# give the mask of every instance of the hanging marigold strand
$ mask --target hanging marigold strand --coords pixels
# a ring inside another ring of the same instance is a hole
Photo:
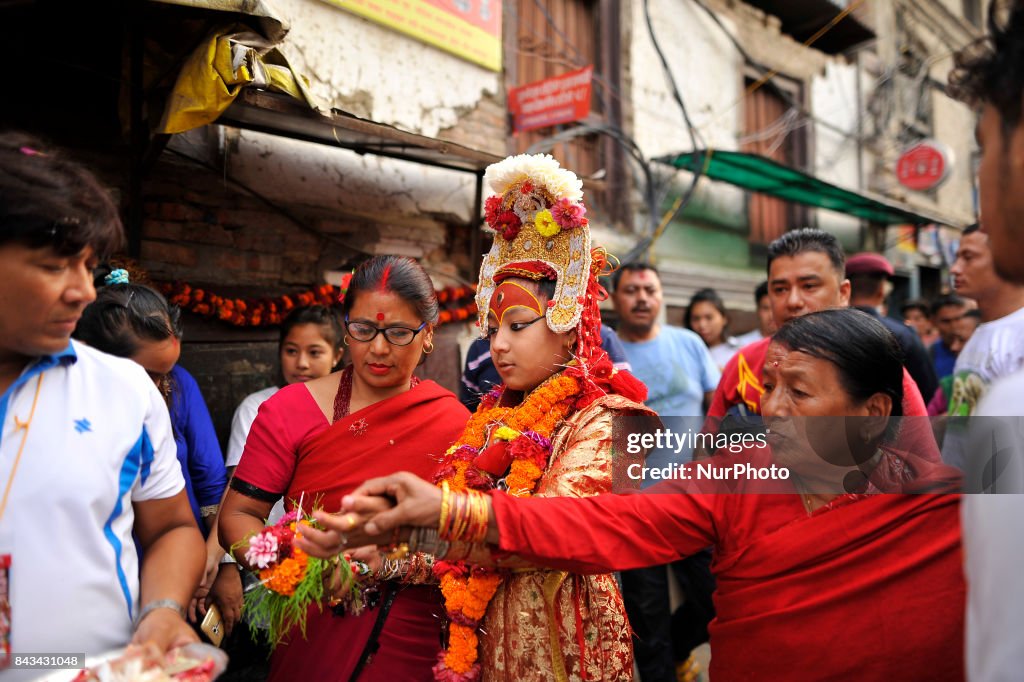
[[[239,298],[222,296],[182,282],[157,284],[170,303],[200,316],[215,318],[235,326],[252,327],[278,325],[294,307],[318,304],[328,306],[336,303],[346,287],[340,288],[327,284],[295,294],[284,295],[272,298]],[[468,320],[477,314],[476,300],[465,301],[474,295],[475,287],[458,286],[444,288],[436,292],[439,302],[456,306],[440,310],[438,325]]]

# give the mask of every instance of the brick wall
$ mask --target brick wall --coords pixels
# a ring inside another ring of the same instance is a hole
[[[399,253],[419,258],[440,286],[454,284],[452,276],[465,278],[472,268],[468,227],[427,218],[379,224],[306,205],[299,202],[278,206],[310,229],[301,228],[290,218],[219,178],[214,172],[165,153],[144,186],[144,220],[142,229],[141,264],[156,281],[182,280],[226,296],[274,296],[297,291],[322,283],[323,270],[335,268],[366,253]],[[185,332],[181,362],[198,380],[222,444],[226,443],[234,410],[245,395],[278,382],[277,328],[246,329],[188,314],[183,317]],[[440,330],[436,337],[436,350],[417,372],[456,392],[461,370],[456,338],[466,331],[463,324]]]

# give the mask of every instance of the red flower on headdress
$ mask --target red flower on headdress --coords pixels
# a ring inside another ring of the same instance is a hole
[[[564,229],[571,229],[586,226],[589,222],[585,217],[586,209],[582,203],[574,203],[566,198],[562,198],[552,206],[551,211],[552,216],[557,224]]]
[[[491,226],[506,240],[511,241],[518,235],[521,229],[521,222],[518,216],[512,210],[507,210],[502,212],[496,217],[495,224]]]
[[[485,219],[488,225],[497,230],[496,223],[502,208],[502,201],[500,196],[495,195],[486,199],[485,204]]]

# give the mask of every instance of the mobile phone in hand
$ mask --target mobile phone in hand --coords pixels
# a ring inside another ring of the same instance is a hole
[[[216,604],[210,604],[200,627],[201,631],[211,644],[220,648],[224,635],[224,626],[221,614]]]

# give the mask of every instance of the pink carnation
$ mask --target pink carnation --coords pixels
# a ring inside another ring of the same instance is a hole
[[[249,547],[245,554],[245,559],[250,565],[262,569],[267,567],[276,562],[278,555],[278,544],[276,536],[270,532],[263,532],[252,536],[249,540]]]
[[[446,652],[442,651],[439,656],[437,665],[436,663],[432,670],[435,682],[476,682],[481,679],[481,675],[482,669],[480,664],[476,663],[465,673],[458,673],[448,668],[446,662]]]
[[[573,203],[568,199],[562,198],[552,206],[550,210],[553,218],[558,225],[564,229],[571,229],[581,227],[587,225],[587,219],[585,218],[586,210],[585,206],[581,203]]]

